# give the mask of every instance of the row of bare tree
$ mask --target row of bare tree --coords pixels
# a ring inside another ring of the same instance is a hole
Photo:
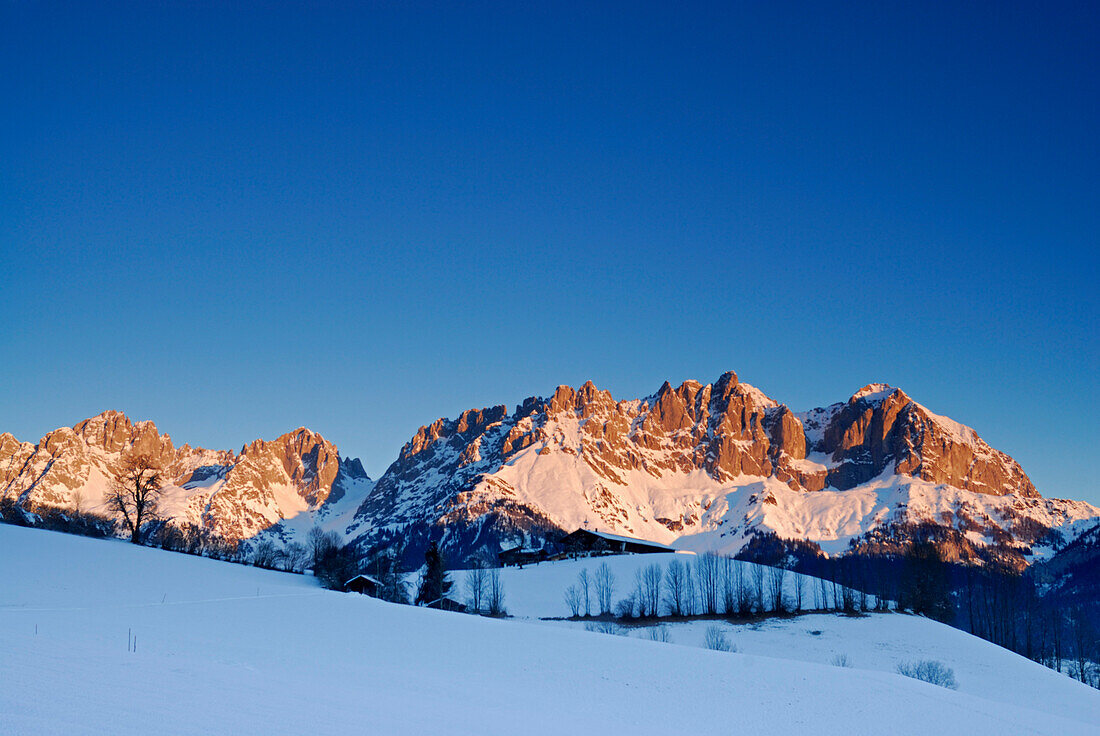
[[[705,553],[685,560],[673,559],[665,566],[653,564],[638,569],[628,593],[612,607],[615,577],[606,562],[600,563],[593,577],[586,568],[579,573],[577,581],[566,589],[564,597],[573,617],[593,616],[592,591],[596,593],[599,615],[626,618],[684,617],[700,615],[724,615],[732,617],[758,616],[767,613],[794,613],[806,610],[868,610],[871,597],[865,593],[847,587],[836,580],[819,580],[816,588],[806,576],[792,573],[786,568],[764,566],[710,553]]]

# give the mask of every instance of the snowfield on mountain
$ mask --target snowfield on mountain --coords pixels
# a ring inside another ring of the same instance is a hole
[[[648,734],[752,732],[786,734],[1093,734],[1100,725],[1100,695],[1085,686],[951,630],[901,615],[882,616],[898,655],[917,657],[934,650],[945,662],[956,647],[960,658],[986,664],[965,669],[956,661],[961,689],[953,691],[876,669],[868,651],[858,646],[866,619],[799,618],[771,644],[738,637],[743,652],[731,653],[572,630],[554,624],[484,618],[388,604],[362,596],[321,591],[312,579],[125,544],[0,525],[0,720],[6,732],[22,734],[247,734],[356,733],[557,734],[575,732]],[[507,601],[520,612],[550,611],[532,597],[561,595],[551,590],[574,573],[571,564],[506,572]],[[826,643],[851,654],[853,668],[795,660],[812,657],[789,649]],[[820,626],[823,634],[795,635],[799,629]]]

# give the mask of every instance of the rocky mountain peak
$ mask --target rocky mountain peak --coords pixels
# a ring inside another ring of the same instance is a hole
[[[737,374],[731,370],[723,373],[717,380],[714,385],[717,393],[722,394],[726,393],[726,391],[737,385],[739,381]]]
[[[901,390],[884,383],[873,383],[865,386],[853,394],[850,398],[848,403],[856,403],[862,401],[873,403],[880,401],[898,394],[907,401],[908,397]]]
[[[828,474],[828,484],[844,490],[868,481],[886,471],[993,495],[1017,494],[1029,497],[1039,496],[1034,486],[1015,460],[985,443],[974,430],[946,417],[935,414],[898,389],[885,384],[869,384],[855,393],[847,403],[807,413],[827,420],[820,424],[819,440],[811,444],[811,449],[827,454],[834,463]]]
[[[68,427],[49,432],[37,444],[21,443],[10,435],[0,436],[0,497],[16,500],[26,510],[51,507],[67,509],[79,504],[83,510],[105,511],[104,498],[126,455],[141,454],[150,457],[161,469],[167,485],[164,497],[168,515],[176,522],[204,527],[232,540],[247,538],[278,523],[284,518],[320,508],[329,498],[341,477],[341,462],[337,447],[304,426],[270,441],[256,440],[243,446],[240,453],[193,448],[187,443],[177,450],[168,435],[159,433],[153,421],[132,422],[123,412],[107,411]],[[360,462],[351,459],[348,463],[347,481],[367,480]]]
[[[71,428],[62,428],[46,436],[47,446],[60,447],[56,443],[60,441],[67,442],[74,439],[90,448],[99,450],[109,455],[120,453],[145,455],[164,468],[176,460],[176,451],[169,435],[160,433],[152,421],[133,422],[125,413],[115,410],[108,410],[78,423]]]

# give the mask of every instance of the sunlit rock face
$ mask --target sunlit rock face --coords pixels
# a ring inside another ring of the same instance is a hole
[[[456,555],[491,554],[501,544],[535,544],[582,525],[696,549],[735,551],[755,534],[768,531],[838,547],[882,524],[969,519],[968,532],[979,536],[1012,534],[1034,544],[1048,531],[1097,513],[1089,504],[1043,500],[1014,459],[988,446],[973,430],[929,411],[897,389],[874,383],[843,402],[798,414],[728,372],[709,385],[689,380],[675,388],[666,382],[651,397],[619,401],[589,382],[576,389],[561,385],[547,398],[528,397],[511,412],[504,406],[467,411],[456,419],[439,419],[419,429],[364,500],[349,531],[367,545],[404,541],[419,545],[437,538]],[[1021,536],[1019,518],[1032,518],[1036,533]]]
[[[840,489],[846,489],[870,480],[890,467],[895,473],[993,495],[1016,494],[1033,498],[1039,495],[1019,464],[1009,456],[990,447],[970,428],[935,414],[912,400],[903,391],[875,383],[862,389],[845,404],[838,404],[823,411],[830,417],[813,449],[828,454],[836,466],[828,473],[829,484]]]
[[[302,427],[270,441],[256,440],[238,452],[175,446],[168,434],[161,434],[152,422],[133,422],[121,412],[108,411],[70,427],[61,428],[46,435],[37,443],[20,442],[9,434],[0,435],[0,498],[14,500],[25,510],[57,508],[108,514],[106,497],[127,456],[144,455],[162,470],[165,486],[162,498],[162,515],[177,523],[194,524],[232,542],[247,539],[291,517],[321,509],[341,487],[341,480],[366,478],[358,460],[342,461],[335,446],[316,433]]]

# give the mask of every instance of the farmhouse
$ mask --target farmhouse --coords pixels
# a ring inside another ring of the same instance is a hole
[[[578,529],[562,539],[561,543],[566,553],[571,556],[586,556],[602,554],[636,554],[676,552],[673,548],[653,542],[629,537],[584,529]]]
[[[549,556],[548,550],[540,549],[526,548],[521,545],[510,549],[502,550],[498,555],[498,559],[502,567],[507,566],[514,565],[522,567],[525,564],[533,564],[547,560]]]
[[[376,579],[368,575],[360,574],[345,582],[344,587],[345,591],[358,593],[368,595],[372,597],[377,597],[381,583]]]

